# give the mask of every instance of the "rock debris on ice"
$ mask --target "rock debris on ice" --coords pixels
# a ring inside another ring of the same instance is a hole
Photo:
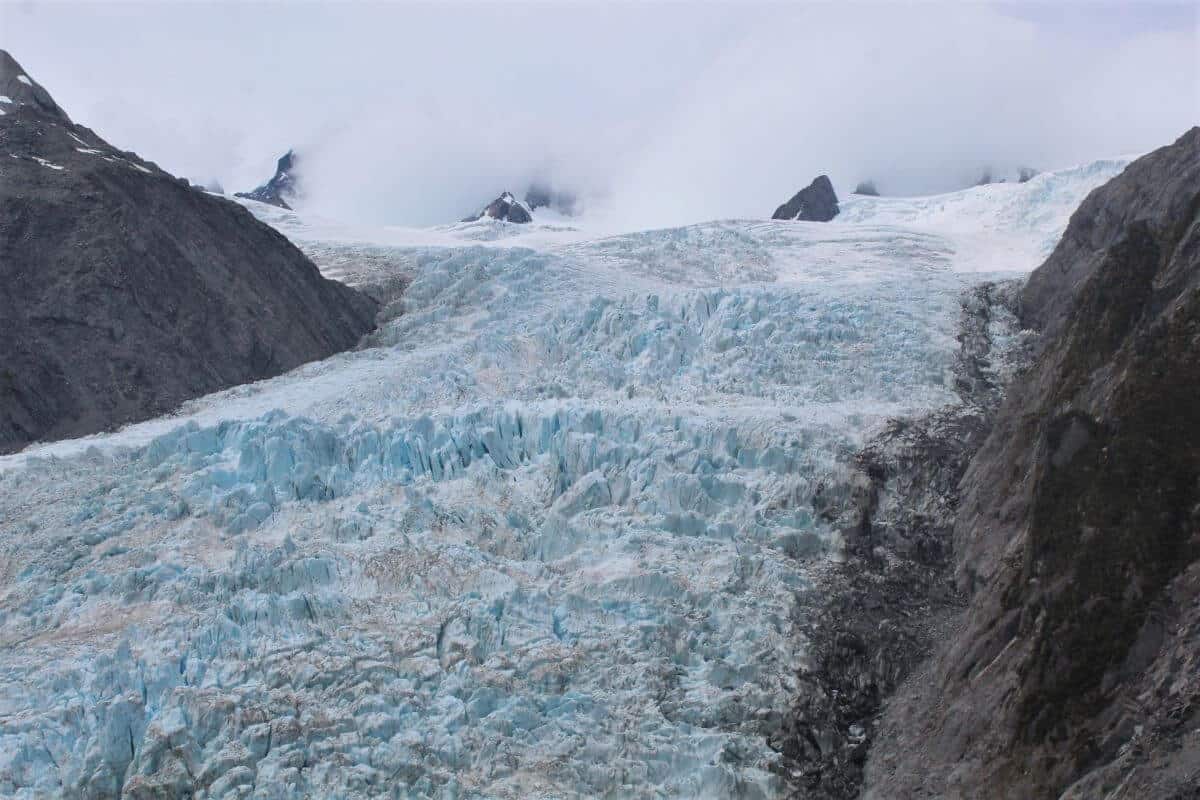
[[[816,509],[846,494],[852,456],[885,420],[951,404],[959,301],[988,237],[1006,257],[1033,252],[1062,228],[1075,197],[1107,177],[1107,168],[1039,176],[992,203],[965,192],[935,200],[850,199],[835,223],[722,222],[596,238],[581,230],[526,226],[527,233],[479,243],[462,226],[377,242],[248,202],[345,281],[362,285],[411,280],[393,315],[363,349],[190,403],[178,414],[109,435],[39,447],[0,461],[0,795],[171,797],[199,787],[205,797],[361,797],[770,796],[780,788],[768,739],[785,721],[805,643],[795,632],[796,594],[840,551],[838,534]]]

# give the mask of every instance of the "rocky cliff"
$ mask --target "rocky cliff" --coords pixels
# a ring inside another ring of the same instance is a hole
[[[839,212],[838,200],[830,179],[825,174],[814,179],[811,184],[795,194],[789,201],[777,208],[772,217],[776,220],[824,221],[832,220]]]
[[[228,386],[264,378],[353,346],[374,325],[375,301],[322,276],[312,262],[282,236],[235,203],[201,192],[133,154],[115,149],[89,129],[75,124],[8,54],[0,50],[0,91],[9,101],[0,106],[0,310],[5,347],[0,351],[0,453],[16,450],[33,441],[82,435],[164,413],[183,401]]]
[[[1020,298],[1022,323],[1042,333],[1033,366],[1011,383],[993,428],[962,477],[953,534],[954,572],[969,606],[932,656],[896,693],[882,721],[866,767],[866,798],[1196,798],[1200,767],[1200,453],[1200,127],[1139,160],[1081,204],[1053,255],[1032,275]]]

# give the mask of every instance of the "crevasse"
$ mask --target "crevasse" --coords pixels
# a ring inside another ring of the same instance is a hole
[[[253,206],[343,279],[366,284],[402,272],[412,284],[365,348],[188,404],[176,415],[105,436],[44,446],[0,461],[0,795],[19,797],[310,797],[767,797],[782,788],[769,740],[782,721],[805,655],[794,598],[838,555],[839,536],[821,512],[841,499],[855,452],[885,420],[956,402],[951,375],[960,295],[997,263],[1021,271],[1059,232],[1078,197],[1122,165],[1114,161],[1005,188],[982,187],[940,200],[849,200],[841,223],[817,224],[734,221],[603,237],[561,226],[513,233],[494,221],[435,231],[348,231]]]

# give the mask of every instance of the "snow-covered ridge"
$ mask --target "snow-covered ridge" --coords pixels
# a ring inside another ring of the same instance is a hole
[[[1027,182],[990,184],[938,195],[911,197],[871,197],[851,194],[840,201],[841,211],[827,226],[870,225],[893,231],[924,232],[940,238],[963,257],[952,259],[954,269],[967,272],[994,271],[1029,272],[1047,256],[1061,235],[1073,211],[1090,191],[1120,173],[1135,156],[1124,156],[1039,174]],[[531,224],[516,225],[487,218],[469,222],[426,228],[396,226],[368,227],[306,217],[252,201],[238,201],[300,243],[308,241],[355,243],[398,247],[435,246],[456,247],[468,242],[504,247],[529,247],[541,249],[632,234],[653,235],[655,231],[630,230],[601,218],[565,217],[541,209]]]
[[[1065,229],[1070,216],[1090,191],[1119,174],[1135,156],[1096,161],[1071,168],[1038,174],[1025,183],[995,183],[935,196],[904,198],[851,196],[841,204],[841,212],[835,221],[842,224],[868,223],[904,226],[939,234],[955,241],[962,257],[956,260],[956,268],[964,270],[1030,271],[1048,256]]]
[[[951,371],[961,292],[978,279],[970,253],[1033,253],[1072,197],[1107,174],[1100,168],[1037,186],[983,187],[940,199],[847,200],[855,215],[829,224],[737,220],[597,237],[584,222],[564,230],[508,225],[522,234],[478,242],[476,224],[425,231],[351,229],[247,202],[346,281],[368,283],[401,272],[412,279],[399,309],[364,349],[190,403],[180,414],[84,441],[58,443],[0,460],[0,795],[19,797],[111,792],[176,794],[200,784],[209,797],[400,796],[425,797],[770,796],[781,789],[769,740],[782,724],[805,645],[793,630],[794,596],[838,554],[839,536],[817,510],[846,496],[853,454],[886,419],[956,402]],[[1026,194],[977,193],[1029,187]]]

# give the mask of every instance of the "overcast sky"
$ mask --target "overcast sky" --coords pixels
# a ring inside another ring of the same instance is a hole
[[[524,4],[510,0],[493,4],[47,3],[0,0],[0,41],[71,115],[119,147],[135,150],[175,173],[242,191],[265,180],[282,151],[294,145],[304,157],[308,209],[328,216],[376,222],[427,224],[456,220],[506,189],[519,192],[538,174],[589,194],[591,209],[648,226],[735,216],[764,216],[818,173],[827,172],[842,193],[869,176],[887,193],[923,193],[959,187],[986,166],[1052,168],[1163,145],[1200,120],[1200,51],[1196,3],[914,4]]]

